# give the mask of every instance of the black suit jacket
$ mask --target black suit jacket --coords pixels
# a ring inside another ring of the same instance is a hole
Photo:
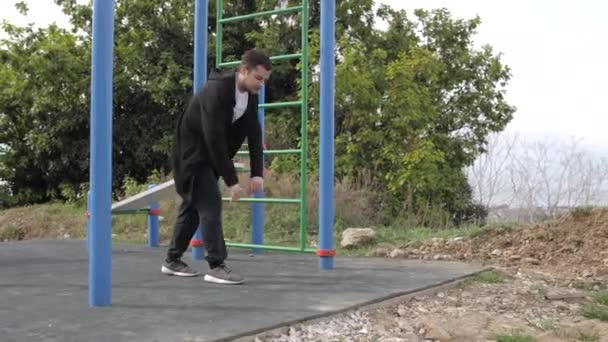
[[[263,152],[261,127],[257,118],[258,106],[258,98],[256,94],[249,93],[247,110],[234,124],[232,121],[235,102],[235,80],[236,75],[234,69],[221,72],[215,71],[211,73],[207,81],[200,90],[195,93],[185,112],[181,114],[177,121],[175,142],[172,152],[172,164],[176,189],[181,196],[189,195],[192,179],[201,167],[210,166],[215,170],[217,176],[223,178],[226,185],[231,186],[238,183],[238,177],[232,160],[244,142],[246,137],[248,141],[251,171],[251,176],[263,177]]]

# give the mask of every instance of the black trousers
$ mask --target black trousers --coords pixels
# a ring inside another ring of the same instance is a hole
[[[196,171],[196,175],[190,182],[191,187],[188,196],[182,196],[183,200],[179,208],[178,215],[175,223],[170,245],[167,254],[167,261],[180,259],[187,249],[192,238],[200,222],[204,243],[207,253],[206,258],[211,268],[221,265],[227,257],[227,251],[223,234],[222,221],[222,200],[218,182],[218,176],[210,166],[205,166]]]

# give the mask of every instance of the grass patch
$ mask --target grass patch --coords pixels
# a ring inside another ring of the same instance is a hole
[[[605,321],[608,322],[608,306],[601,305],[595,304],[591,304],[593,305],[588,305],[582,308],[581,311],[581,315],[586,318],[593,319],[597,319],[601,321]]]
[[[339,255],[365,255],[379,246],[401,247],[409,243],[428,240],[434,238],[451,239],[457,237],[472,238],[499,228],[509,228],[504,224],[483,226],[472,225],[455,228],[445,225],[440,228],[430,228],[418,226],[421,219],[412,214],[403,218],[384,219],[377,207],[377,196],[364,184],[359,185],[341,181],[336,183],[335,190],[334,244]],[[0,241],[45,238],[53,239],[66,237],[75,238],[86,238],[87,219],[84,214],[86,209],[84,199],[71,203],[54,203],[0,211]],[[298,247],[301,235],[300,228],[300,208],[297,204],[264,204],[264,244]],[[251,205],[244,203],[224,203],[223,212],[224,237],[230,242],[250,243],[251,239]],[[136,242],[145,243],[147,239],[147,214],[142,214],[112,216],[112,240],[118,242]],[[265,196],[269,198],[297,198],[300,190],[298,177],[271,174],[267,178]],[[318,203],[317,184],[311,179],[308,187],[309,195],[307,199],[306,222],[306,248],[316,248],[318,243]],[[348,227],[370,227],[375,229],[377,239],[373,243],[353,249],[340,248],[342,233]],[[178,209],[176,200],[172,198],[160,203],[161,214],[159,235],[161,244],[167,244],[171,236]],[[131,179],[126,179],[121,199],[138,193],[147,188],[147,184],[139,184]],[[159,183],[165,180],[158,178],[156,174],[148,183]],[[226,191],[222,185],[222,192]]]
[[[599,333],[595,332],[588,332],[578,331],[577,334],[576,338],[578,341],[585,342],[594,342],[599,341],[600,337]]]
[[[0,212],[0,241],[9,240],[54,239],[70,238],[75,239],[86,239],[87,219],[85,215],[86,208],[81,205],[75,204],[51,203],[18,208],[7,209]],[[147,241],[147,214],[133,214],[131,215],[112,215],[112,241],[117,242],[132,242],[143,243]],[[161,241],[168,241],[174,220],[174,204],[167,202],[161,204],[161,218],[159,232]]]
[[[516,334],[499,334],[501,335],[496,335],[494,338],[496,342],[534,342],[537,340],[533,337],[528,335]]]
[[[509,231],[522,228],[526,226],[521,224],[522,223],[503,221],[505,222],[500,222],[490,223],[484,226],[479,230],[478,234],[471,236],[472,237],[476,237],[489,232],[502,231]]]
[[[473,277],[472,281],[488,284],[496,284],[503,283],[507,280],[507,276],[504,274],[500,272],[492,271],[486,271],[488,272],[483,272],[478,274]]]
[[[25,230],[14,223],[8,223],[7,225],[0,230],[0,241],[10,240],[11,241],[17,241],[22,240],[25,238],[26,234]]]
[[[339,247],[339,243],[342,231],[336,231],[335,238],[338,252],[342,255],[365,255],[379,246],[402,246],[408,243],[430,240],[434,238],[451,239],[458,237],[469,238],[482,234],[486,228],[471,225],[460,228],[454,228],[436,229],[425,227],[384,226],[377,227],[373,228],[376,232],[376,239],[375,243],[355,248],[346,249]]]
[[[334,242],[338,255],[362,256],[382,245],[394,247],[402,246],[412,242],[425,241],[435,238],[450,239],[461,237],[466,239],[481,235],[495,228],[494,226],[483,227],[472,225],[459,228],[447,228],[439,229],[424,227],[409,227],[397,225],[383,226],[366,225],[363,219],[349,214],[346,208],[349,204],[343,204],[340,215],[336,214],[335,221]],[[87,220],[84,214],[87,208],[76,204],[51,203],[20,208],[14,208],[0,211],[0,241],[31,239],[54,239],[68,237],[75,239],[85,239]],[[299,246],[300,234],[300,219],[299,206],[286,204],[264,204],[264,243],[269,244],[295,247]],[[249,243],[251,239],[251,210],[249,204],[239,203],[224,203],[223,214],[224,237],[231,242]],[[116,242],[126,242],[147,243],[147,215],[145,214],[112,215],[112,240]],[[377,239],[372,243],[361,247],[345,249],[340,247],[342,232],[349,227],[372,227],[376,232]],[[160,215],[159,236],[161,244],[167,244],[172,232],[178,209],[178,203],[172,200],[160,201]],[[318,211],[312,202],[307,213],[307,247],[316,249],[318,238]]]
[[[72,238],[84,238],[86,235],[86,224],[85,209],[75,205],[69,205],[58,203],[49,203],[51,204],[35,205],[24,207],[4,210],[0,211],[0,241],[9,240],[16,240],[46,238],[62,238],[68,235]]]
[[[593,212],[593,207],[591,206],[580,206],[582,207],[577,207],[572,210],[570,215],[574,218],[582,218],[590,216]]]
[[[592,291],[596,289],[602,290],[606,290],[608,289],[607,284],[605,284],[599,281],[591,281],[575,280],[571,285],[573,288],[586,291]]]
[[[539,329],[543,331],[553,330],[555,328],[555,324],[553,320],[547,319],[541,319],[537,320],[529,321],[529,325],[535,328]]]
[[[608,307],[608,291],[601,291],[593,296],[594,300],[598,303],[602,305],[607,305]]]
[[[459,228],[434,229],[425,227],[380,226],[357,224],[361,219],[348,214],[345,208],[349,206],[344,204],[340,216],[336,215],[334,237],[334,243],[339,255],[362,256],[381,245],[400,246],[413,242],[429,240],[433,238],[451,239],[456,237],[471,238],[494,228],[470,225]],[[0,241],[46,238],[55,239],[69,235],[71,238],[82,239],[86,237],[87,219],[84,214],[86,210],[82,205],[55,203],[19,208],[14,208],[0,211]],[[265,204],[264,225],[264,240],[266,244],[298,247],[300,238],[300,219],[299,206],[286,204]],[[249,243],[251,239],[251,210],[249,204],[239,203],[224,203],[223,214],[224,237],[231,242]],[[130,242],[145,243],[147,239],[147,214],[117,215],[112,217],[112,239],[116,242]],[[349,227],[367,227],[375,228],[377,238],[375,242],[361,247],[345,249],[340,247],[342,232]],[[160,202],[161,216],[159,236],[161,243],[165,244],[169,241],[178,210],[177,202],[170,200]],[[318,239],[318,211],[312,204],[307,213],[307,247],[316,248]]]
[[[600,337],[599,333],[595,331],[584,331],[579,328],[559,328],[554,330],[554,335],[561,339],[572,341],[590,342],[594,342],[599,341]]]

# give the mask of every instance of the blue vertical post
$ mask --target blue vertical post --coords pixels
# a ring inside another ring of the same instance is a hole
[[[195,16],[194,20],[195,24],[194,41],[194,69],[193,92],[196,92],[203,84],[207,77],[207,43],[208,13],[208,0],[196,0],[195,5]],[[193,238],[192,249],[192,258],[195,260],[204,260],[204,251],[201,242],[203,241],[202,228],[200,224]]]
[[[90,224],[91,218],[90,220],[91,200],[91,190],[87,191],[87,207],[86,211],[87,221],[87,228],[86,226],[87,232],[86,230],[87,238],[87,252],[90,253],[91,247],[91,241]]]
[[[335,0],[321,0],[320,15],[321,15],[320,26],[321,31],[320,40],[320,151],[319,192],[319,251],[325,252],[319,257],[319,269],[333,269],[335,259],[330,251],[334,251],[333,232],[334,208],[334,88],[334,55],[335,33]]]
[[[257,203],[251,203],[252,216],[251,221],[252,226],[251,235],[251,244],[264,244],[264,203],[259,202]],[[265,113],[264,108],[259,108],[258,113],[258,119],[261,127],[262,135],[262,142],[264,145],[264,115]],[[258,103],[261,104],[265,103],[265,86],[263,86],[258,95]],[[262,198],[264,195],[263,189],[255,192],[254,197],[257,198]],[[263,250],[259,248],[255,248],[251,250],[254,253],[259,253]],[[262,162],[264,163],[265,157],[263,154]]]
[[[150,204],[149,209],[147,221],[148,231],[148,243],[149,247],[159,247],[159,215],[160,205],[157,201]],[[156,186],[156,184],[151,184],[148,188],[150,189]]]
[[[202,227],[199,223],[199,225],[191,241],[192,256],[193,260],[204,260],[205,257],[203,239],[202,231]]]
[[[111,214],[112,116],[112,102],[114,23],[114,1],[95,0],[93,11],[91,83],[90,128],[90,182],[91,186],[90,221],[89,286],[89,304],[94,307],[101,306],[107,306],[111,304]]]

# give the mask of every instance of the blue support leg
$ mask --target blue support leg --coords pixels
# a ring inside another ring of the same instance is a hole
[[[264,225],[264,203],[252,203],[251,206],[252,213],[251,222],[252,226],[251,237],[251,243],[254,244],[260,245],[264,244],[264,233],[263,229]],[[264,195],[262,190],[255,192],[254,197],[258,198],[262,198]],[[261,253],[264,250],[260,248],[254,248],[250,251],[255,254]]]
[[[90,181],[91,187],[90,220],[89,287],[89,304],[94,307],[111,305],[111,197],[112,177],[111,173],[112,157],[112,102],[114,26],[114,1],[95,0],[93,10],[91,83],[90,128]]]
[[[90,220],[91,200],[91,193],[90,189],[87,193],[87,207],[86,211],[87,223],[86,229],[87,247],[87,252],[90,253],[91,247],[91,235],[90,226],[91,218]]]
[[[203,84],[207,77],[207,42],[208,36],[207,32],[208,24],[208,0],[196,0],[195,5],[195,11],[194,54],[194,69],[193,92],[196,92]],[[202,228],[200,224],[191,242],[192,248],[192,256],[193,260],[204,260],[204,250],[202,244],[203,241]]]
[[[204,239],[202,233],[202,227],[203,226],[199,225],[195,234],[191,241],[192,255],[193,260],[204,260],[205,258],[204,245]]]
[[[147,218],[148,233],[148,243],[149,247],[159,247],[159,217],[160,207],[159,203],[155,202],[149,206],[148,219]],[[156,186],[156,184],[151,184],[148,188],[150,189]]]
[[[251,244],[264,244],[264,203],[259,203],[251,203],[251,209],[252,213],[251,220]],[[258,119],[260,123],[262,134],[262,141],[264,145],[264,109],[260,108],[258,111]],[[259,93],[258,100],[259,104],[265,103],[265,87],[262,87]],[[264,194],[263,190],[255,192],[254,197],[258,198],[262,198]],[[263,250],[259,248],[253,248],[251,253],[257,254]],[[263,157],[263,164],[265,161],[265,157]]]
[[[207,42],[208,36],[207,32],[208,24],[208,0],[196,0],[195,5],[195,11],[194,54],[194,69],[193,92],[196,92],[204,83],[207,77]]]
[[[333,269],[335,252],[333,238],[334,201],[334,75],[335,15],[335,0],[322,0],[320,9],[321,19],[320,24],[321,30],[320,45],[320,152],[319,193],[319,268],[324,270]]]

